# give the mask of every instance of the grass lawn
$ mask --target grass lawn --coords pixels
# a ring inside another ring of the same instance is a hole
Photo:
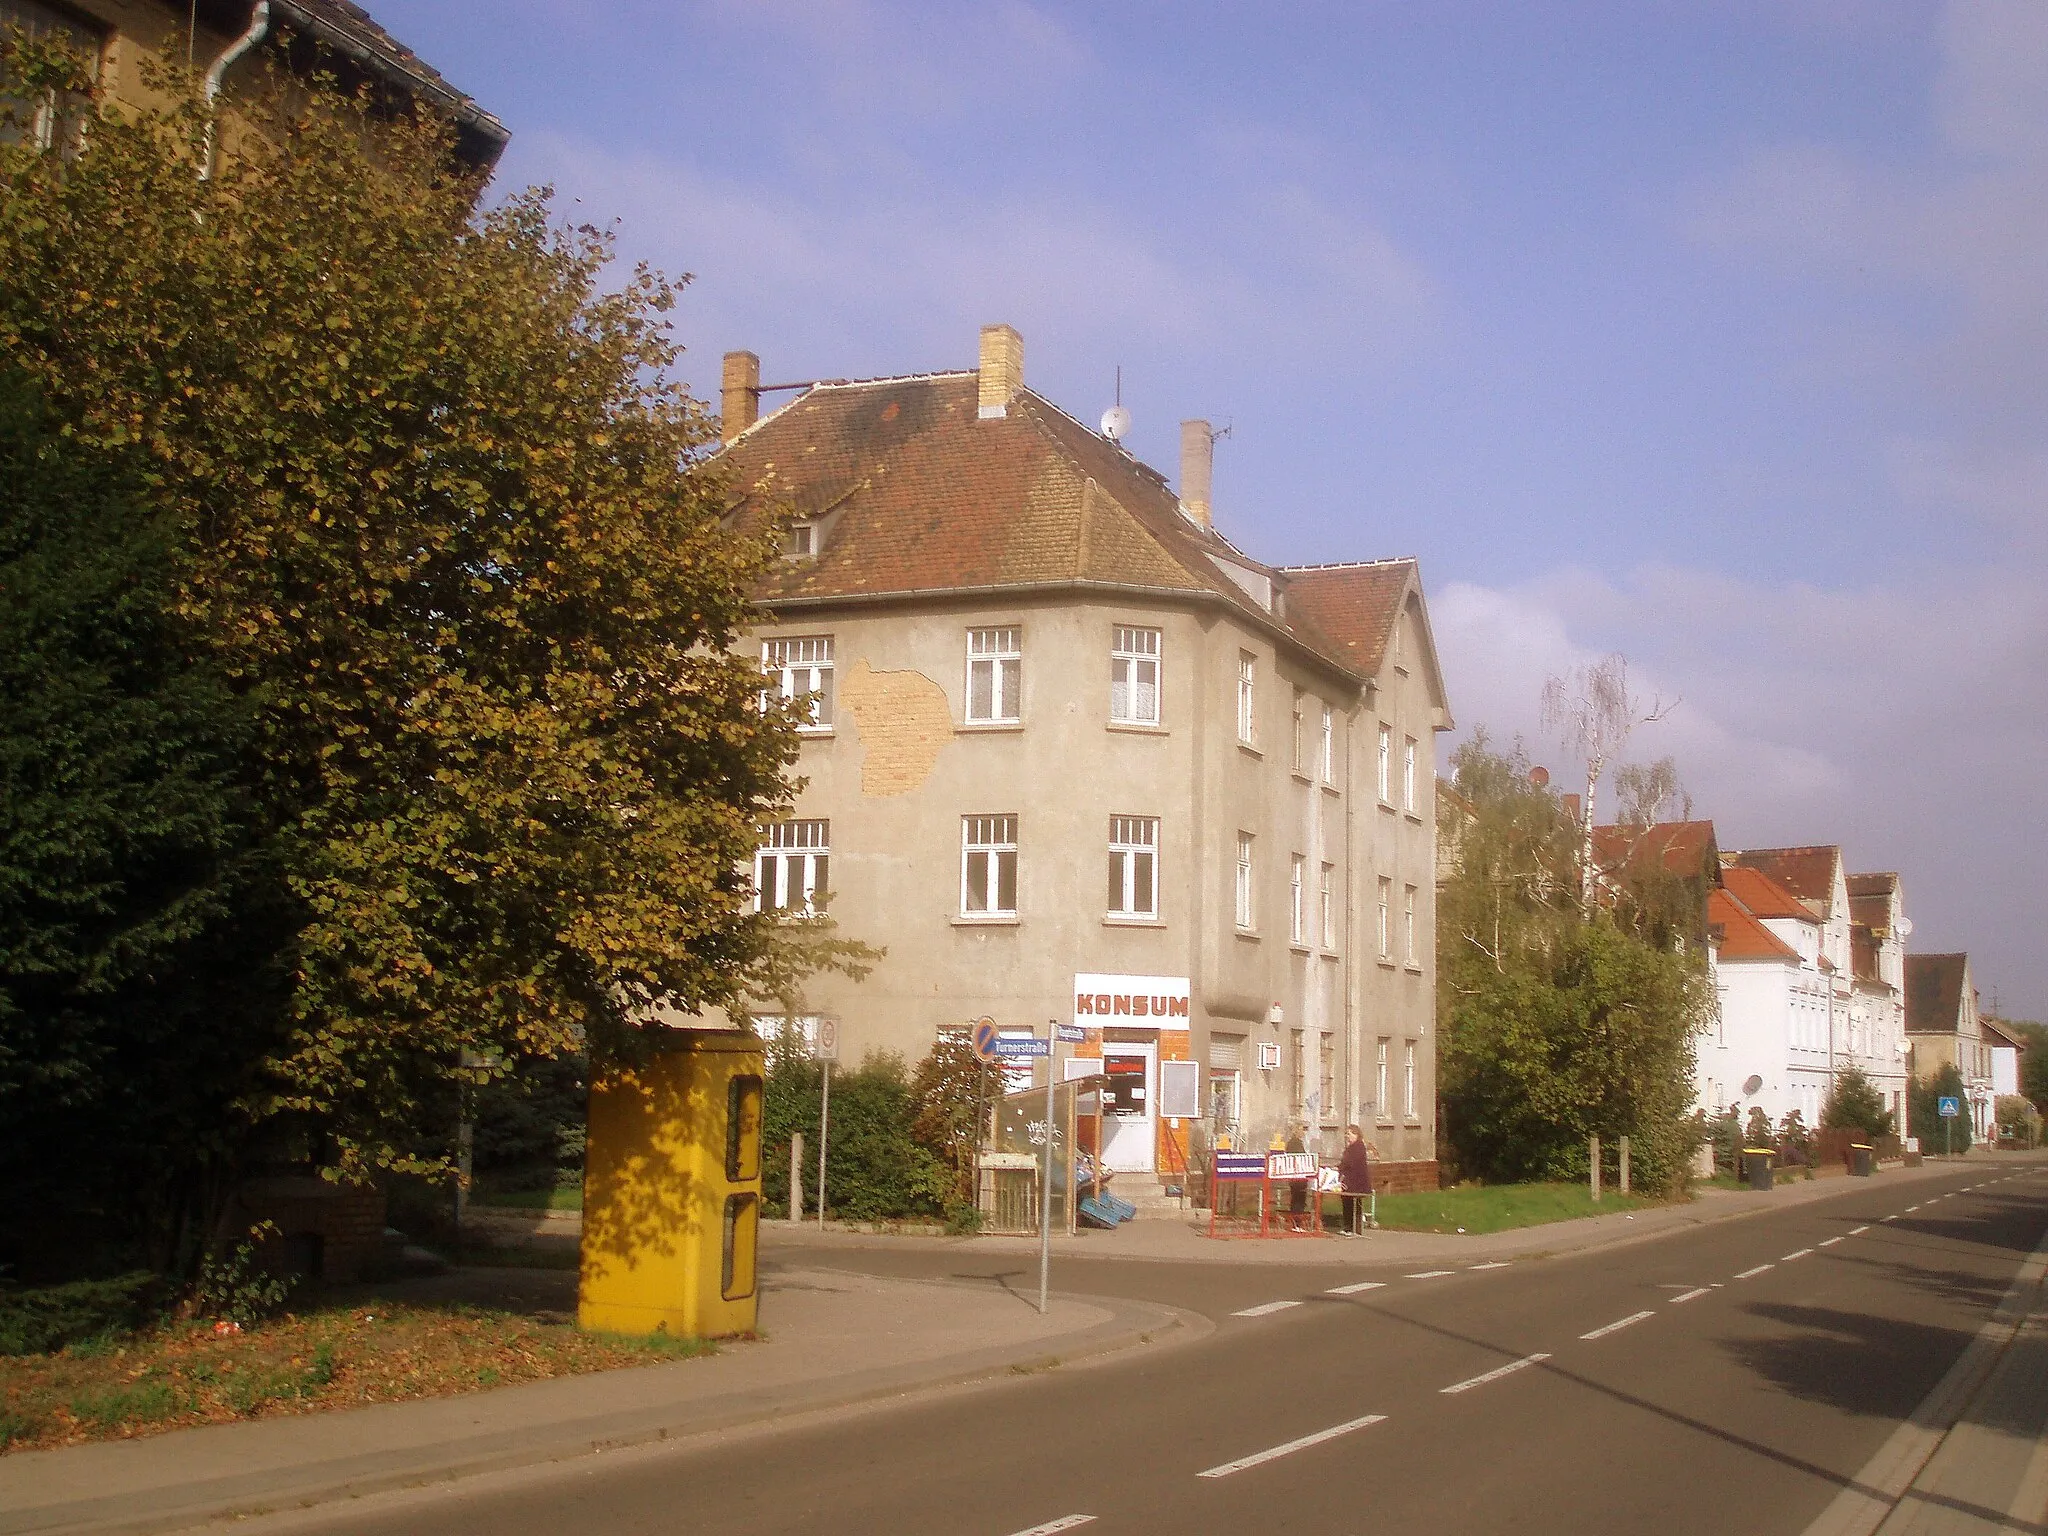
[[[1380,1195],[1377,1214],[1382,1229],[1393,1230],[1480,1234],[1589,1216],[1653,1208],[1665,1202],[1636,1193],[1625,1197],[1611,1190],[1595,1205],[1585,1185],[1555,1183],[1495,1186],[1467,1186],[1433,1193]],[[1334,1217],[1342,1210],[1335,1196],[1326,1196],[1325,1211]]]
[[[582,1188],[579,1184],[553,1187],[548,1189],[472,1193],[471,1203],[478,1206],[530,1210],[580,1211],[582,1207]]]
[[[571,1323],[476,1307],[422,1307],[378,1301],[284,1315],[239,1332],[218,1333],[212,1322],[173,1323],[120,1339],[72,1346],[56,1354],[0,1359],[0,1452],[151,1434],[188,1426],[450,1394],[507,1384],[710,1353],[714,1346],[702,1340],[630,1337],[583,1332]]]

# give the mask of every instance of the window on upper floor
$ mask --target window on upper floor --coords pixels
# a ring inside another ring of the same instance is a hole
[[[1161,630],[1118,625],[1114,630],[1111,663],[1111,719],[1114,724],[1158,725],[1161,720]]]
[[[1013,814],[973,815],[962,817],[961,910],[965,916],[1014,916],[1017,911],[1017,817]]]
[[[1383,1123],[1390,1122],[1393,1117],[1393,1108],[1390,1095],[1390,1059],[1391,1041],[1389,1037],[1378,1037],[1376,1042],[1374,1111],[1376,1120]]]
[[[57,149],[68,159],[83,149],[91,110],[90,101],[82,95],[63,95],[48,89],[32,102],[12,101],[0,116],[0,144],[28,144],[39,150]],[[56,38],[77,52],[85,62],[90,76],[98,78],[106,37],[91,24],[66,9],[34,0],[0,0],[0,39],[15,28],[35,40]]]
[[[1240,652],[1237,688],[1237,729],[1239,742],[1246,745],[1256,745],[1256,657],[1248,652]]]
[[[771,681],[763,699],[778,698],[784,701],[806,701],[808,711],[799,729],[823,731],[832,727],[834,716],[834,639],[831,635],[770,639],[763,642],[762,668]]]
[[[1380,877],[1377,882],[1377,952],[1381,959],[1391,959],[1392,925],[1392,881],[1386,877]]]
[[[819,551],[818,525],[810,521],[796,521],[789,526],[785,554],[792,560],[802,561],[814,559]]]
[[[1307,943],[1307,858],[1301,854],[1293,854],[1290,865],[1290,896],[1289,937],[1291,943],[1298,946]]]
[[[1303,690],[1297,687],[1292,691],[1291,710],[1291,737],[1290,766],[1295,773],[1305,772],[1306,764],[1304,753],[1304,712],[1305,700]]]
[[[829,821],[825,819],[802,819],[774,823],[764,828],[756,862],[754,904],[757,911],[807,914],[820,910],[829,892]]]
[[[1325,861],[1320,867],[1318,894],[1319,926],[1322,949],[1333,952],[1337,949],[1337,917],[1334,884],[1334,865]]]
[[[1403,911],[1404,958],[1407,965],[1416,966],[1420,964],[1417,919],[1418,888],[1412,885],[1404,886]]]
[[[1255,840],[1252,834],[1240,830],[1238,834],[1234,892],[1235,925],[1238,930],[1248,932],[1254,928],[1254,852]]]
[[[1158,914],[1158,855],[1159,821],[1154,817],[1112,816],[1110,824],[1108,879],[1108,915],[1126,918],[1156,918]]]
[[[1321,706],[1321,727],[1319,757],[1319,772],[1322,783],[1335,784],[1335,720],[1333,708],[1326,703]]]
[[[969,723],[1015,723],[1020,720],[1021,686],[1021,631],[1018,627],[970,628],[967,638],[967,673],[966,718]]]
[[[1403,1114],[1405,1119],[1412,1120],[1418,1119],[1418,1078],[1416,1041],[1404,1041],[1403,1058]]]
[[[1415,738],[1407,736],[1404,740],[1402,767],[1402,804],[1404,811],[1415,812],[1418,804],[1418,744]]]
[[[1384,805],[1391,805],[1392,749],[1392,734],[1390,726],[1383,723],[1378,726],[1377,739],[1377,792],[1379,801]]]

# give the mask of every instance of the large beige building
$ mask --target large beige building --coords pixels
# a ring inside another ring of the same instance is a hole
[[[1184,423],[1180,488],[1024,387],[1022,341],[1008,326],[987,327],[976,370],[813,385],[761,420],[759,362],[744,352],[726,358],[723,452],[743,525],[787,517],[786,560],[762,590],[761,659],[774,687],[812,700],[794,816],[765,830],[756,879],[764,905],[797,909],[827,893],[841,932],[888,949],[866,981],[820,980],[807,1004],[839,1022],[844,1057],[882,1049],[920,1057],[940,1033],[981,1019],[1044,1037],[1050,1021],[1082,1028],[1055,1070],[1108,1075],[1104,1157],[1113,1168],[1164,1172],[1220,1134],[1259,1147],[1295,1118],[1333,1149],[1345,1122],[1359,1120],[1389,1161],[1430,1162],[1435,1147],[1434,734],[1452,724],[1414,561],[1274,569],[1248,557],[1214,527],[1209,501],[1212,436],[1205,422]]]

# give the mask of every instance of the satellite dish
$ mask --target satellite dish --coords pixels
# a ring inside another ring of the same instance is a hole
[[[1759,1090],[1763,1081],[1760,1075],[1753,1074],[1744,1081],[1742,1090],[1745,1097],[1753,1097]]]
[[[1114,442],[1120,442],[1127,434],[1131,426],[1130,412],[1119,404],[1113,406],[1105,411],[1101,419],[1100,428],[1103,436]]]
[[[1902,917],[1897,926],[1897,932],[1902,939],[1910,936],[1915,929],[1911,919]]]

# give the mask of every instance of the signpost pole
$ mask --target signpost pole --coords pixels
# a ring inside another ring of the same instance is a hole
[[[832,1063],[828,1057],[823,1063],[820,1129],[818,1156],[818,1184],[819,1224],[822,1232],[826,1221],[826,1157],[829,1108],[829,1092]]]
[[[1041,1253],[1038,1310],[1042,1316],[1048,1309],[1050,1242],[1054,1148],[1054,1116],[1056,1073],[1056,1042],[1057,1020],[1049,1020],[1047,1039],[1047,1079],[1044,1146],[1045,1150],[1041,1197]]]

